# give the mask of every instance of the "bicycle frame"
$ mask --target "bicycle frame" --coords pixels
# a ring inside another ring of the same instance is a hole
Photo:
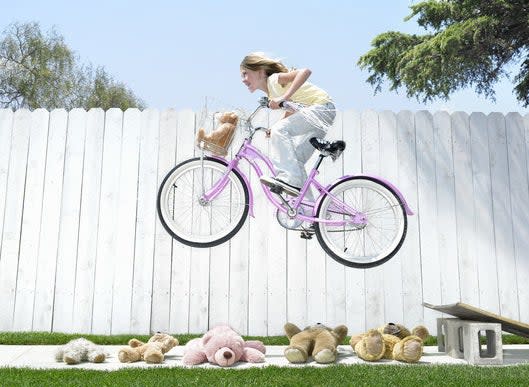
[[[269,201],[280,211],[287,214],[291,217],[310,223],[315,222],[324,223],[334,226],[354,225],[361,226],[367,224],[367,217],[362,213],[355,210],[330,193],[329,189],[340,181],[351,177],[351,175],[345,176],[326,186],[319,183],[315,178],[319,174],[318,168],[323,159],[321,154],[308,176],[307,180],[302,188],[298,197],[292,197],[287,201],[281,196],[276,196],[266,185],[261,184],[262,189]],[[201,199],[206,202],[212,201],[227,185],[230,173],[234,170],[242,177],[248,189],[249,195],[249,214],[254,218],[253,207],[253,192],[247,176],[238,167],[240,160],[245,159],[251,166],[259,178],[264,174],[256,160],[261,160],[266,166],[272,175],[276,175],[272,162],[257,148],[250,143],[256,131],[264,128],[252,128],[250,121],[259,108],[247,120],[250,134],[244,141],[236,155],[229,161],[222,157],[213,156],[227,164],[226,170],[222,177],[208,191],[203,193]],[[316,213],[320,202],[328,194],[338,206],[338,210],[348,215],[346,220],[330,220],[318,218]],[[386,180],[370,175],[360,175],[372,178],[393,189],[399,196],[408,215],[413,214],[399,190]],[[314,203],[305,199],[306,193],[312,185],[320,194]],[[312,208],[311,215],[299,213],[300,205]]]

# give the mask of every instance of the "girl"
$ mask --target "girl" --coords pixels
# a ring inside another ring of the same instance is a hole
[[[240,67],[242,81],[252,93],[256,90],[264,91],[269,99],[269,108],[278,109],[283,101],[290,101],[303,105],[303,108],[293,113],[286,112],[284,117],[271,127],[271,158],[276,171],[276,177],[263,176],[260,181],[267,186],[279,186],[288,194],[296,197],[307,178],[305,164],[315,150],[309,141],[311,137],[324,138],[327,128],[331,126],[335,117],[335,108],[331,98],[325,91],[306,81],[312,73],[308,68],[289,70],[278,60],[272,59],[261,53],[251,53],[242,60]]]

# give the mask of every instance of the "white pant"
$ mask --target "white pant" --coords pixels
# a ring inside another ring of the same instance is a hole
[[[324,105],[314,105],[303,108],[290,116],[280,120],[271,127],[271,159],[274,165],[276,172],[276,177],[296,187],[302,187],[308,177],[305,168],[305,164],[311,156],[315,149],[309,142],[310,138],[315,137],[321,138],[325,137],[327,130],[332,124],[336,114],[334,105],[330,102]]]

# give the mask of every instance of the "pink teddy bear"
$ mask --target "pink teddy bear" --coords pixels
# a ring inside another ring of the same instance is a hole
[[[264,362],[266,349],[261,341],[244,341],[242,337],[230,327],[226,325],[221,325],[211,329],[201,338],[196,338],[189,341],[184,348],[183,364],[188,365],[197,365],[208,361],[212,364],[216,364],[222,367],[228,367],[239,361],[251,362],[252,363]]]

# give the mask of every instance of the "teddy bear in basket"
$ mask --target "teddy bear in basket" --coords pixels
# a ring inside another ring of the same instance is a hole
[[[219,124],[216,129],[206,135],[204,128],[199,128],[196,139],[196,143],[199,148],[203,148],[211,152],[216,155],[225,156],[234,134],[238,121],[238,117],[236,113],[232,112],[223,112],[218,119]]]
[[[240,361],[255,363],[264,362],[266,349],[261,341],[245,341],[240,335],[227,325],[219,325],[208,331],[203,337],[190,340],[186,345],[184,349],[184,355],[182,360],[185,365],[195,365],[207,362],[224,367],[229,367]]]
[[[365,333],[352,336],[350,340],[350,344],[360,359],[372,362],[382,359],[395,360],[410,363],[415,363],[419,361],[423,353],[423,342],[429,335],[428,329],[421,325],[417,326],[410,332],[407,328],[400,324],[389,323],[376,329],[372,329]]]

